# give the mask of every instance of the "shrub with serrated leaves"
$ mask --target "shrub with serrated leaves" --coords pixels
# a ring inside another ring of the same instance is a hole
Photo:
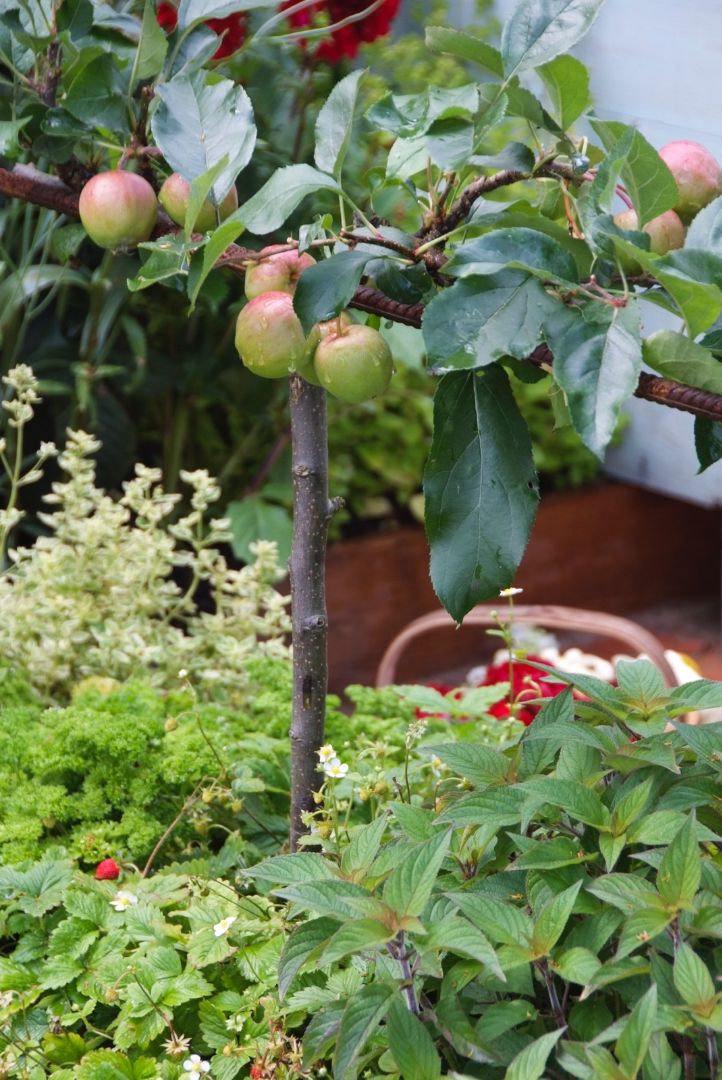
[[[332,1076],[337,1080],[431,1080],[441,1075],[496,1080],[578,1077],[584,1080],[710,1080],[715,1074],[722,1024],[722,992],[716,976],[722,959],[722,818],[718,796],[722,757],[721,725],[687,726],[684,714],[722,705],[722,684],[703,680],[669,691],[650,662],[620,662],[616,688],[589,677],[561,675],[573,688],[546,702],[531,726],[506,730],[507,740],[492,747],[451,725],[430,725],[420,743],[407,734],[408,759],[389,754],[387,793],[361,798],[369,766],[359,751],[344,778],[319,784],[318,816],[309,849],[291,856],[281,851],[246,870],[255,846],[232,836],[221,849],[142,877],[128,866],[118,882],[94,882],[61,856],[1,870],[0,1051],[7,1074],[24,1078],[178,1080],[191,1053],[210,1063],[211,1080]],[[378,707],[395,712],[389,691]]]

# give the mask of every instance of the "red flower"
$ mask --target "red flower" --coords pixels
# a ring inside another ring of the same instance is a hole
[[[100,862],[96,868],[95,874],[96,880],[115,880],[120,876],[121,869],[118,863],[111,857]]]
[[[379,7],[360,20],[331,31],[314,50],[315,58],[333,64],[340,62],[343,58],[354,59],[362,43],[374,41],[390,32],[392,23],[401,7],[401,0],[383,0]],[[321,0],[316,4],[289,15],[289,23],[296,28],[314,26],[314,16],[324,12],[328,24],[334,24],[362,11],[369,6],[369,0]],[[294,0],[286,0],[281,6],[287,9]]]
[[[226,17],[208,20],[204,23],[222,39],[221,43],[213,56],[214,60],[222,59],[231,55],[237,51],[245,40],[247,16],[245,12],[239,11]],[[161,0],[156,9],[156,18],[158,23],[165,32],[170,33],[176,29],[178,18],[177,10],[172,3]]]
[[[511,695],[489,708],[490,715],[501,718],[511,715],[510,698],[517,703],[517,718],[528,727],[539,711],[540,706],[522,704],[526,701],[557,696],[566,688],[567,683],[546,681],[545,673],[520,660],[512,660]],[[488,667],[483,682],[479,685],[488,686],[509,681],[509,663],[505,661]],[[531,655],[528,659],[537,662],[543,662],[540,658]]]

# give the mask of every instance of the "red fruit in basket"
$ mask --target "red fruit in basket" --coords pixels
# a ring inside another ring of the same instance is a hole
[[[101,861],[96,867],[95,876],[96,880],[115,880],[120,876],[121,868],[117,862],[113,858],[108,858]]]
[[[368,13],[365,17],[329,32],[317,47],[314,40],[309,46],[316,58],[335,65],[344,59],[353,59],[364,42],[371,42],[389,33],[401,6],[401,0],[383,0],[379,7]],[[289,17],[290,24],[297,28],[322,26],[324,21],[326,25],[334,24],[361,12],[370,5],[365,0],[322,0],[322,2],[292,13]],[[288,8],[292,6],[294,0],[287,0],[281,7]]]
[[[722,193],[722,169],[712,154],[700,143],[690,140],[681,140],[668,143],[658,153],[668,166],[677,184],[679,197],[674,209],[682,220],[687,223],[704,207]]]
[[[537,714],[541,706],[524,704],[533,699],[554,697],[566,689],[567,683],[548,682],[544,672],[523,661],[516,659],[512,661],[511,699],[517,703],[517,718],[523,723],[528,726]],[[509,662],[504,661],[488,667],[483,681],[480,685],[488,686],[509,681]],[[498,718],[503,718],[511,715],[510,701],[508,697],[489,708],[489,714]],[[540,657],[529,656],[528,660],[543,663]]]
[[[247,17],[246,12],[240,11],[225,17],[206,20],[205,25],[216,33],[223,40],[211,59],[218,60],[231,55],[238,50],[245,40]],[[156,11],[156,20],[163,30],[170,34],[176,29],[178,21],[178,13],[176,7],[171,3],[163,1],[158,4]]]

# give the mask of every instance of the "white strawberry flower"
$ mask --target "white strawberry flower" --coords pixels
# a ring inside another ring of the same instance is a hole
[[[183,1069],[188,1075],[188,1080],[201,1080],[202,1076],[207,1075],[210,1071],[210,1063],[206,1060],[201,1059],[200,1055],[196,1054],[192,1054],[183,1064]]]
[[[507,587],[509,588],[502,589],[498,595],[502,598],[508,598],[523,593],[523,589],[519,587]]]
[[[324,744],[317,752],[320,763],[325,765],[326,763],[336,759],[336,754],[335,750],[331,744]]]
[[[342,763],[339,759],[334,757],[324,764],[324,771],[326,776],[332,779],[340,779],[346,776],[349,768],[348,764]]]
[[[130,907],[138,903],[138,897],[130,891],[120,889],[110,901],[110,903],[117,912],[124,912]]]
[[[237,916],[228,916],[215,924],[213,928],[215,937],[220,937],[226,934],[236,920]]]

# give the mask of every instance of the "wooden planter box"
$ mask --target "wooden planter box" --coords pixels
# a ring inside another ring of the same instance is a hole
[[[550,494],[543,498],[530,544],[515,582],[524,588],[524,602],[573,605],[624,615],[664,601],[720,595],[720,511],[691,505],[625,484],[605,482],[581,490]],[[330,685],[338,693],[351,683],[373,684],[378,663],[389,641],[411,620],[439,606],[428,576],[428,549],[422,528],[404,528],[371,536],[339,542],[329,548],[327,590],[330,627]],[[405,681],[462,666],[469,667],[480,661],[480,631],[434,633],[420,642],[399,678]]]

